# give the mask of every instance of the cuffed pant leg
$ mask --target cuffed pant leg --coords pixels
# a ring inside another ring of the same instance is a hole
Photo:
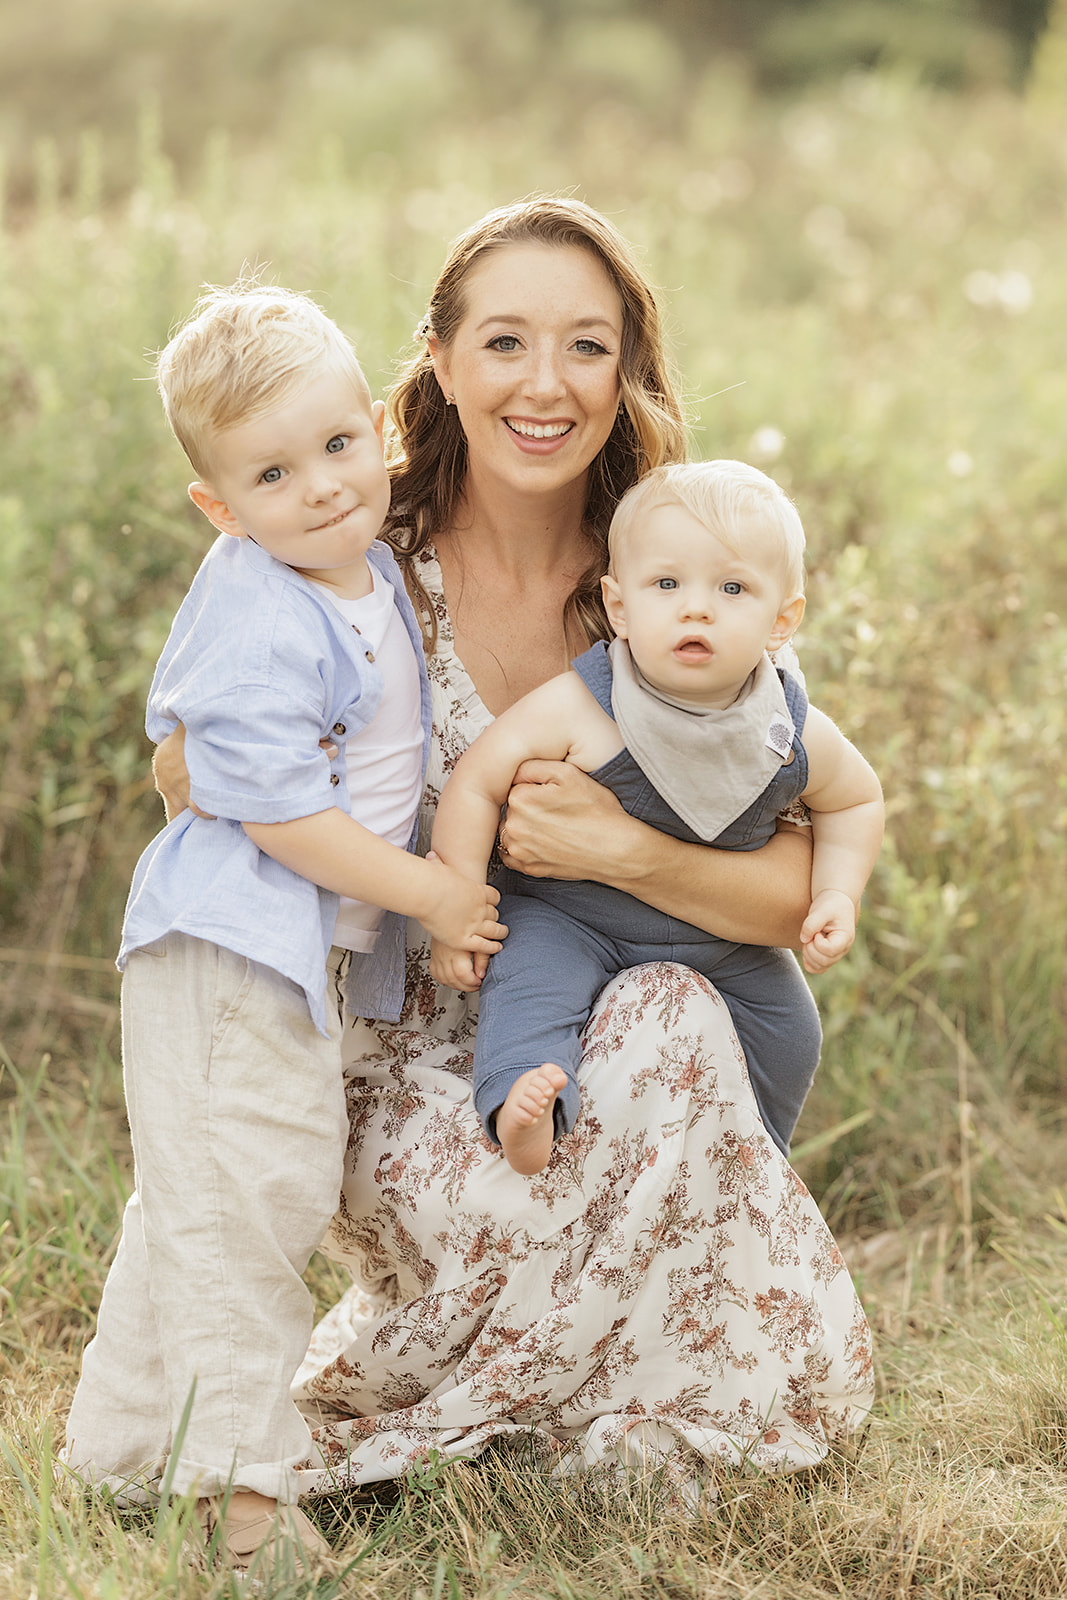
[[[125,1207],[122,1236],[104,1288],[95,1335],[84,1351],[81,1376],[70,1411],[61,1459],[68,1467],[91,1482],[109,1487],[120,1498],[136,1500],[149,1497],[161,1478],[170,1444],[170,1423],[164,1373],[155,1319],[150,1303],[140,1201],[136,1192]]]
[[[347,1136],[339,1054],[339,1026],[331,1010],[331,1038],[322,1038],[310,1023],[304,991],[273,971],[201,940],[169,935],[163,964],[157,955],[131,956],[123,986],[125,1074],[143,1225],[149,1293],[166,1380],[166,1405],[173,1435],[191,1393],[195,1396],[171,1481],[176,1492],[222,1490],[228,1483],[284,1500],[296,1497],[295,1464],[311,1452],[310,1434],[287,1392],[311,1334],[312,1307],[301,1276],[335,1209]]]
[[[549,1061],[565,1071],[569,1081],[556,1103],[556,1135],[572,1128],[581,1102],[577,1081],[581,1035],[598,992],[619,968],[610,942],[557,908],[531,898],[504,895],[498,913],[510,930],[501,951],[491,959],[479,996],[479,1016],[474,1055],[474,1103],[483,1125],[495,1139],[495,1116],[513,1083],[526,1071]]]

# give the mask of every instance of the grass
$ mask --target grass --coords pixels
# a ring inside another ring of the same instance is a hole
[[[735,455],[767,465],[797,499],[809,533],[809,611],[800,648],[814,699],[854,737],[884,777],[891,825],[852,956],[817,985],[827,1035],[822,1069],[799,1131],[799,1168],[843,1241],[877,1334],[880,1397],[863,1454],[806,1479],[724,1478],[692,1518],[663,1504],[653,1481],[607,1496],[596,1484],[553,1485],[524,1456],[504,1451],[318,1505],[316,1514],[352,1564],[341,1591],[366,1596],[737,1597],[1060,1596],[1067,1592],[1067,1451],[1064,1164],[1067,652],[1067,286],[1061,269],[1066,131],[1053,94],[1029,106],[1002,93],[950,100],[895,78],[858,76],[784,106],[763,105],[722,68],[667,112],[621,56],[619,92],[581,104],[550,93],[478,133],[447,121],[431,141],[341,138],[350,84],[323,76],[305,125],[287,105],[284,144],[237,157],[211,132],[179,183],[146,111],[132,191],[110,182],[88,132],[73,155],[39,152],[37,189],[0,228],[0,686],[8,716],[0,725],[0,1111],[6,1122],[0,1177],[0,1600],[115,1600],[236,1593],[229,1579],[192,1574],[180,1559],[180,1506],[157,1522],[86,1503],[53,1477],[52,1462],[131,1177],[119,1078],[114,950],[129,871],[160,815],[148,783],[140,715],[152,663],[207,538],[183,496],[187,473],[163,429],[145,361],[206,279],[229,280],[246,260],[267,262],[279,280],[315,290],[358,341],[375,391],[386,387],[450,235],[490,206],[535,189],[572,188],[619,220],[663,288],[701,455]],[[339,1292],[333,1269],[317,1261],[311,1276],[322,1307]]]

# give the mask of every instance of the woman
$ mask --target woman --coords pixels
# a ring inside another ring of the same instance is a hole
[[[308,1491],[394,1476],[435,1449],[442,1458],[475,1453],[493,1436],[531,1430],[568,1467],[664,1462],[689,1479],[702,1458],[790,1470],[815,1463],[860,1426],[872,1399],[869,1330],[840,1255],[808,1194],[763,1130],[726,1009],[709,985],[686,968],[658,963],[627,973],[606,988],[586,1030],[581,1118],[536,1179],[519,1177],[481,1135],[470,1099],[471,1002],[430,981],[427,945],[415,930],[400,1024],[348,1023],[345,1056],[352,1134],[342,1202],[324,1249],[351,1268],[357,1282],[319,1326],[298,1382],[323,1460],[306,1463]],[[457,757],[490,719],[608,631],[598,592],[608,523],[617,498],[648,468],[685,456],[683,418],[665,362],[655,300],[630,251],[611,224],[575,200],[535,200],[492,213],[456,241],[430,300],[422,350],[394,391],[390,408],[402,451],[394,467],[390,534],[425,617],[436,723],[421,826],[425,850],[440,789]],[[739,942],[795,944],[810,882],[810,849],[803,833],[784,828],[764,850],[746,856],[679,843],[624,815],[610,794],[571,767],[531,762],[510,800],[500,857],[526,873],[612,882],[667,912]]]

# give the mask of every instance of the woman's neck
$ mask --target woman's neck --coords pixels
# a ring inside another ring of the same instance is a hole
[[[578,576],[588,563],[591,547],[583,526],[586,493],[585,478],[542,495],[518,494],[492,482],[480,482],[476,473],[469,474],[450,529],[444,531],[445,540],[452,540],[464,564],[486,564],[521,582],[536,582],[539,577],[557,577],[563,568]]]
[[[539,498],[480,492],[477,485],[469,483],[451,527],[437,536],[437,548],[456,651],[487,708],[495,714],[567,666],[570,657],[585,646],[580,639],[569,639],[563,621],[564,604],[592,557],[592,545],[583,528],[584,491]]]

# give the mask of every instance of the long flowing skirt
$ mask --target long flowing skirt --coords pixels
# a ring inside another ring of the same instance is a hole
[[[440,992],[413,967],[408,1021],[398,1028],[349,1029],[347,1073],[352,1132],[343,1201],[325,1249],[352,1269],[355,1283],[319,1325],[293,1392],[312,1422],[319,1458],[305,1464],[308,1491],[385,1479],[426,1460],[475,1455],[493,1437],[522,1433],[573,1466],[667,1463],[691,1478],[703,1460],[784,1472],[805,1468],[855,1440],[873,1400],[870,1330],[840,1252],[809,1193],[762,1129],[727,1009],[708,983],[686,968],[660,962],[626,972],[604,989],[586,1030],[580,1119],[534,1178],[516,1175],[481,1132],[470,1101],[470,1013],[439,1004]]]

